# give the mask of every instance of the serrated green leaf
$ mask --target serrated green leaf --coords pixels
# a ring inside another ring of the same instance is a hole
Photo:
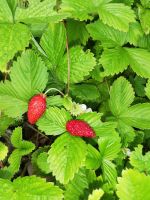
[[[27,27],[23,24],[18,23],[16,24],[0,24],[0,36],[1,40],[0,45],[0,61],[1,59],[0,66],[0,70],[3,71],[7,71],[7,63],[8,63],[10,59],[12,59],[17,52],[25,49],[26,46],[28,46],[31,35]]]
[[[9,6],[9,7],[11,10],[13,14],[14,15],[18,2],[18,0],[6,0]]]
[[[100,94],[97,87],[95,85],[91,84],[80,84],[76,85],[72,85],[70,89],[70,91],[72,95],[73,96],[79,99],[79,100],[86,101],[95,101],[99,99],[100,99]]]
[[[10,9],[8,4],[6,0],[0,0],[0,23],[12,23],[13,21],[13,17]]]
[[[15,121],[13,119],[8,117],[4,115],[1,116],[0,114],[0,136],[4,134],[6,129],[10,126],[8,125],[10,125]]]
[[[4,160],[7,155],[8,151],[8,148],[4,143],[0,142],[0,160]]]
[[[136,150],[132,152],[130,156],[130,163],[134,168],[140,172],[145,172],[146,174],[150,174],[150,152],[148,152],[144,155],[142,154],[142,150],[143,146],[141,145],[137,145],[139,146],[134,149]]]
[[[140,38],[139,39],[137,43],[137,46],[141,48],[149,49],[150,47],[150,35],[145,35],[145,34]]]
[[[39,154],[37,158],[37,164],[41,171],[47,174],[50,173],[49,165],[47,161],[48,157],[48,156],[47,152],[43,152]]]
[[[99,168],[101,163],[101,156],[98,150],[91,145],[89,143],[88,146],[86,160],[85,164],[87,169],[93,169],[95,170]]]
[[[125,48],[125,49],[128,53],[128,57],[130,65],[134,72],[135,70],[136,74],[142,77],[149,78],[150,76],[150,71],[149,67],[150,59],[150,52],[144,49],[136,48]]]
[[[100,40],[102,43],[104,47],[113,48],[111,47],[121,46],[125,43],[126,37],[126,33],[120,31],[115,29],[114,28],[107,25],[102,22],[103,21],[98,20],[97,22],[91,23],[87,25],[87,29],[94,40]]]
[[[96,65],[95,58],[94,58],[92,53],[88,51],[86,52],[84,52],[80,46],[78,46],[70,49],[70,83],[77,83],[83,80],[86,75],[87,77],[94,67]],[[57,73],[59,79],[65,83],[67,83],[68,65],[67,66],[68,60],[67,53],[63,58],[60,64],[57,68],[56,74]]]
[[[47,98],[46,100],[47,104],[48,107],[53,106],[61,107],[63,104],[63,98],[59,95],[55,95],[57,96],[51,96],[47,97]]]
[[[61,22],[62,23],[53,24],[55,23],[50,23],[48,27],[43,34],[41,39],[40,42],[41,46],[46,53],[48,57],[48,59],[51,65],[51,67],[57,67],[60,62],[65,50],[66,44],[66,32],[64,24]]]
[[[66,122],[70,120],[71,119],[71,115],[64,109],[60,109],[56,107],[51,107],[47,109],[45,114],[38,120],[37,124],[39,129],[43,131],[48,135],[58,135],[64,133],[66,130]]]
[[[119,151],[120,153],[121,147],[120,138],[117,132],[114,132],[110,135],[112,136],[106,137],[102,137],[98,140],[98,144],[99,146],[100,152],[102,159],[109,160],[110,160],[110,161],[115,159],[116,158],[117,158]]]
[[[103,77],[104,76],[114,75],[124,71],[128,66],[129,64],[129,60],[127,52],[121,47],[117,47],[119,48],[110,49],[106,49],[104,50],[100,59],[100,63],[101,63],[104,69],[104,72],[101,73]]]
[[[110,136],[112,133],[113,132],[114,132],[117,126],[117,123],[115,122],[103,122],[105,123],[100,123],[95,127],[94,128],[95,131],[97,136],[102,137]]]
[[[37,23],[42,23],[47,22],[45,23],[52,22],[57,22],[62,20],[62,19],[66,17],[66,14],[60,14],[55,11],[54,8],[56,5],[56,1],[54,0],[46,0],[42,1],[38,0],[30,0],[28,1],[29,5],[28,8],[23,8],[17,7],[15,14],[15,21],[23,22],[28,24]]]
[[[128,81],[128,80],[123,77],[121,77],[114,81],[114,82],[111,88],[110,93],[110,99],[109,103],[111,111],[112,112],[114,116],[119,116],[122,112],[126,111],[126,109],[130,106],[134,99],[134,92],[132,86]]]
[[[101,189],[96,189],[91,192],[93,193],[89,195],[88,200],[100,200],[104,193],[105,192]]]
[[[129,29],[129,23],[136,21],[135,20],[135,15],[132,9],[129,7],[121,3],[107,3],[109,4],[104,4],[99,7],[99,13],[100,17],[104,24],[108,24],[108,25],[113,27],[121,31],[127,32]]]
[[[13,86],[17,92],[19,98],[28,102],[31,97],[38,93],[42,92],[46,86],[48,80],[48,76],[47,69],[44,64],[40,57],[37,56],[33,51],[29,50],[22,54],[22,56],[17,59],[17,62],[14,62],[13,67],[10,74],[11,80]]]
[[[150,129],[150,104],[148,103],[145,103],[141,104],[137,104],[130,107],[119,116],[120,119],[126,124],[132,126],[136,128],[145,129]]]
[[[86,143],[79,137],[74,137],[69,134],[70,133],[66,133],[56,139],[56,141],[52,144],[51,148],[48,153],[49,154],[48,158],[49,166],[53,174],[56,178],[56,179],[60,181],[61,183],[66,184],[71,180],[72,180],[75,174],[76,173],[77,173],[80,167],[82,167],[86,157],[86,153],[87,147]]]
[[[146,96],[150,99],[150,79],[149,79],[146,85],[145,92],[146,92]]]
[[[84,168],[82,168],[77,172],[79,173],[76,173],[73,179],[74,180],[72,180],[66,185],[66,189],[64,195],[64,199],[67,200],[79,200],[81,195],[85,194],[84,193],[84,189],[87,189],[88,187],[88,183],[86,171]]]
[[[3,200],[9,200],[7,199],[18,200],[20,199],[25,200],[37,200],[38,197],[38,199],[57,200],[62,200],[63,198],[62,190],[58,187],[53,185],[53,183],[49,182],[47,184],[46,180],[35,176],[32,176],[28,177],[20,177],[16,179],[12,182],[8,181],[9,180],[0,179],[0,184],[2,184],[2,186],[0,189],[0,194],[1,192],[0,199]]]
[[[150,32],[150,13],[149,9],[144,9],[140,7],[139,10],[139,17],[141,24],[142,27],[145,34],[149,34]]]
[[[144,199],[145,200],[149,200],[150,198],[149,187],[150,189],[150,176],[147,176],[142,173],[139,173],[138,171],[130,169],[126,170],[125,169],[122,173],[122,178],[118,178],[117,192],[117,196],[118,196],[120,200],[140,200]]]
[[[70,19],[68,20],[67,21],[66,26],[67,32],[69,43],[73,43],[76,42],[77,44],[81,44],[85,45],[89,37],[89,34],[86,28],[86,26],[85,22],[78,21]]]

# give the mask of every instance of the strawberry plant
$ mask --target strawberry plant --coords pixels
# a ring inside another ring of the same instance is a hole
[[[0,187],[0,200],[44,200],[126,200],[150,200],[150,67],[150,4],[149,0],[55,0],[0,0]]]

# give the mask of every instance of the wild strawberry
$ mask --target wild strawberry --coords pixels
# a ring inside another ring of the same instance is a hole
[[[94,131],[89,125],[89,124],[82,120],[71,120],[67,122],[66,125],[66,129],[70,134],[74,136],[87,137],[94,137],[96,136]]]
[[[46,109],[46,95],[42,94],[38,94],[34,96],[33,96],[29,102],[28,107],[28,111],[27,115],[29,123],[31,124],[35,124],[40,117],[42,116]]]

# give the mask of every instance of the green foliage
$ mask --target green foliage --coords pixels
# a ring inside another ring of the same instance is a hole
[[[104,193],[102,189],[97,189],[93,190],[92,194],[89,195],[88,200],[100,200]]]
[[[7,155],[8,151],[8,147],[4,144],[1,142],[0,143],[0,160],[6,159],[5,158]]]
[[[61,183],[66,184],[71,180],[72,180],[76,172],[77,173],[79,169],[79,168],[83,166],[84,162],[86,157],[87,147],[85,143],[82,139],[78,137],[74,137],[69,134],[67,132],[58,138],[56,140],[52,145],[51,148],[48,153],[49,154],[48,159],[50,169],[53,173],[53,175],[57,177],[55,178],[61,182]]]
[[[129,198],[132,200],[140,200],[144,199],[145,200],[149,200],[150,198],[149,190],[150,184],[150,177],[143,174],[144,173],[139,173],[138,171],[130,169],[126,170],[125,169],[122,173],[122,178],[118,178],[119,185],[118,183],[117,188],[117,194],[119,198],[119,199],[124,200],[128,200]]]
[[[15,121],[13,119],[8,117],[4,115],[0,116],[0,136],[4,134],[6,129],[7,129],[9,125],[13,123]]]
[[[22,178],[20,177],[16,179],[12,182],[8,181],[9,180],[0,179],[0,182],[2,186],[0,190],[1,196],[0,194],[0,199],[7,200],[10,198],[13,200],[19,200],[20,198],[24,200],[28,199],[29,200],[33,200],[37,199],[37,195],[39,199],[57,200],[61,200],[63,197],[62,190],[56,186],[53,185],[53,183],[46,183],[45,179],[33,176],[29,176],[31,177],[24,177]]]

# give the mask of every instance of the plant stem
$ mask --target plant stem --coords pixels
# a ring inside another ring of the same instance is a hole
[[[44,94],[46,95],[48,92],[53,90],[57,91],[63,96],[64,96],[63,92],[62,92],[56,88],[49,88]]]

